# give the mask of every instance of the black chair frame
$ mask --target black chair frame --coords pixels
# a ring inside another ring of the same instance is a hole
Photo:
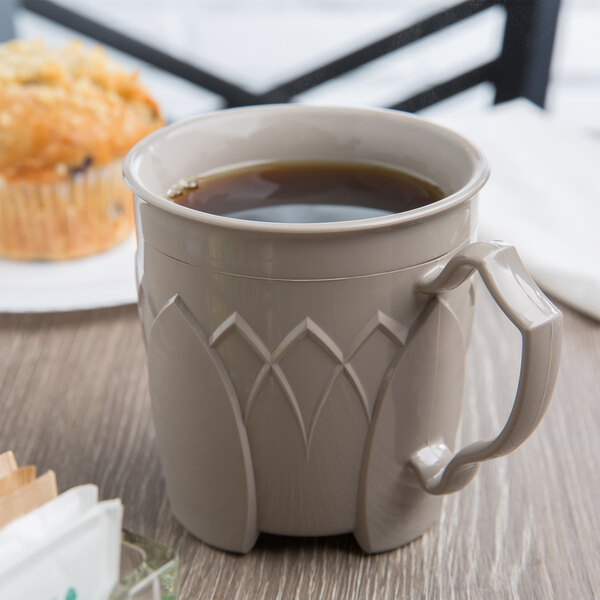
[[[226,107],[285,102],[291,101],[297,95],[407,45],[475,15],[495,5],[502,6],[506,12],[502,49],[498,58],[438,84],[393,104],[391,108],[415,112],[483,82],[491,82],[495,87],[495,104],[524,96],[543,108],[548,85],[552,53],[560,5],[560,0],[469,0],[458,3],[324,65],[280,84],[262,93],[253,93],[230,81],[121,32],[50,0],[0,0],[0,42],[14,36],[13,14],[16,9],[23,8],[139,59],[221,96]]]

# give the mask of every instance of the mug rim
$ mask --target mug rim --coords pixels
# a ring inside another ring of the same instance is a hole
[[[410,113],[386,108],[291,104],[271,104],[220,109],[192,116],[156,130],[135,144],[126,155],[123,165],[123,177],[130,189],[141,199],[160,209],[186,219],[221,228],[253,232],[265,232],[289,234],[315,234],[365,231],[409,224],[434,216],[473,198],[488,180],[490,172],[489,164],[484,154],[469,140],[451,129]],[[353,220],[317,223],[296,223],[253,221],[208,213],[187,207],[154,193],[142,183],[133,170],[133,162],[152,144],[164,136],[198,121],[213,118],[233,112],[259,113],[264,111],[317,112],[324,113],[371,114],[407,120],[418,121],[420,126],[434,130],[466,148],[474,157],[475,168],[469,180],[458,190],[430,204],[414,209],[382,216]]]

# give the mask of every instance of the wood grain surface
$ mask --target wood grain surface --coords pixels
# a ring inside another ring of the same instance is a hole
[[[42,315],[0,315],[0,451],[13,448],[20,464],[37,464],[39,474],[50,468],[57,471],[59,490],[90,481],[99,485],[102,498],[121,497],[125,505],[125,526],[176,548],[181,557],[181,599],[276,599],[457,598],[584,599],[600,597],[600,324],[563,307],[565,315],[565,342],[558,386],[547,415],[536,433],[513,455],[483,465],[474,481],[463,491],[446,498],[441,521],[418,540],[398,550],[375,556],[364,556],[350,535],[315,540],[262,535],[252,553],[241,557],[210,548],[189,535],[171,516],[156,450],[149,406],[145,351],[135,306],[93,311]],[[467,386],[459,444],[495,434],[507,417],[516,383],[520,356],[520,337],[481,293],[469,356]]]

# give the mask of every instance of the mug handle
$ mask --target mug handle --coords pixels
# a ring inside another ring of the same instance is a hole
[[[433,495],[447,494],[460,490],[475,476],[479,462],[506,455],[518,447],[535,429],[547,408],[556,382],[562,341],[562,314],[543,294],[526,270],[513,246],[499,242],[477,242],[469,245],[452,258],[445,267],[428,274],[417,285],[416,291],[425,294],[438,294],[452,289],[463,283],[476,269],[497,304],[522,334],[522,356],[520,376],[513,408],[503,429],[495,439],[472,443],[454,455],[443,442],[423,447],[413,454],[409,462],[424,490]]]

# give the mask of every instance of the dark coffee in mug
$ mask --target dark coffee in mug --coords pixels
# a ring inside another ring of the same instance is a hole
[[[252,164],[180,181],[169,192],[169,197],[179,204],[208,213],[253,221],[289,223],[311,223],[345,221],[375,217],[408,211],[433,203],[444,196],[443,190],[431,182],[395,168],[373,163],[314,161],[272,161]]]

